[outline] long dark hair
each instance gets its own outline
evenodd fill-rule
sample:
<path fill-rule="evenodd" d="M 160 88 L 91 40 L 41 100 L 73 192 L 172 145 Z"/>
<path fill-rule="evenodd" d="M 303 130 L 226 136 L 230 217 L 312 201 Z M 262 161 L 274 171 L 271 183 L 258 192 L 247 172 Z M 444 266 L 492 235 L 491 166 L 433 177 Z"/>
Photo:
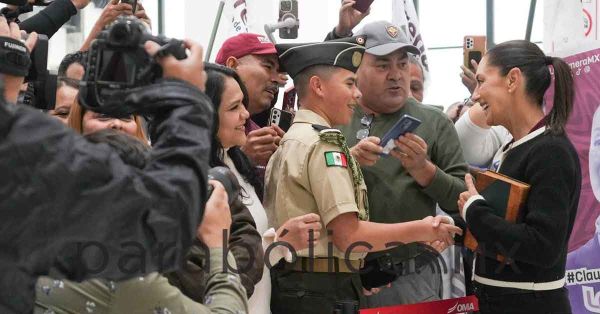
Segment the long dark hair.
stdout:
<path fill-rule="evenodd" d="M 211 155 L 210 162 L 210 167 L 221 166 L 226 166 L 224 162 L 224 150 L 217 136 L 219 124 L 218 110 L 221 102 L 225 84 L 225 77 L 233 78 L 239 85 L 243 94 L 242 104 L 246 107 L 248 106 L 248 94 L 245 86 L 237 73 L 233 69 L 216 64 L 209 63 L 205 63 L 205 70 L 207 74 L 206 89 L 206 94 L 211 100 L 215 110 L 215 119 L 214 124 Z M 247 182 L 251 184 L 254 188 L 256 193 L 261 201 L 263 196 L 263 184 L 260 179 L 255 167 L 239 147 L 235 146 L 228 149 L 228 155 L 232 160 L 237 170 Z"/>
<path fill-rule="evenodd" d="M 525 40 L 515 40 L 502 43 L 494 47 L 487 52 L 487 59 L 490 64 L 499 68 L 500 72 L 503 76 L 507 75 L 510 70 L 514 68 L 519 68 L 525 77 L 526 92 L 531 99 L 541 106 L 543 105 L 543 97 L 551 82 L 550 65 L 554 67 L 555 82 L 554 103 L 546 121 L 547 131 L 553 134 L 560 134 L 564 133 L 564 127 L 572 110 L 574 94 L 573 79 L 570 67 L 561 58 L 546 56 L 543 52 L 537 45 Z"/>

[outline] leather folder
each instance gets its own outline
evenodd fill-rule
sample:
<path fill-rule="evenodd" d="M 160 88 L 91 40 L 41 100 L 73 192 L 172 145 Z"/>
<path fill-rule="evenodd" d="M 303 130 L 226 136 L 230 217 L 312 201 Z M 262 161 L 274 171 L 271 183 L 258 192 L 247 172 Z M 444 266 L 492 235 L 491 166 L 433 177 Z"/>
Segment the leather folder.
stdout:
<path fill-rule="evenodd" d="M 505 220 L 513 223 L 517 222 L 517 219 L 527 200 L 527 196 L 530 188 L 530 185 L 493 171 L 488 170 L 484 171 L 480 171 L 476 170 L 471 172 L 475 179 L 475 186 L 477 190 L 485 199 L 488 204 L 493 210 L 494 214 L 504 218 Z M 464 241 L 464 245 L 472 251 L 477 251 L 478 244 L 477 241 L 471 232 L 468 229 Z M 501 262 L 505 262 L 505 257 L 497 254 L 496 259 Z"/>

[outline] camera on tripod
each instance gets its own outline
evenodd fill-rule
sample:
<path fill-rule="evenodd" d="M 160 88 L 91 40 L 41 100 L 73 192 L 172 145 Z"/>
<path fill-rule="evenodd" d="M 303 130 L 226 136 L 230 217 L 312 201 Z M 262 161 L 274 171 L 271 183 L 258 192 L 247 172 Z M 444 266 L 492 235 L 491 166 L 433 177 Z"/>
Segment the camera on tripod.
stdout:
<path fill-rule="evenodd" d="M 154 36 L 148 32 L 144 23 L 134 17 L 126 16 L 121 16 L 106 30 L 102 32 L 92 44 L 88 56 L 85 75 L 80 87 L 79 100 L 82 105 L 92 110 L 102 106 L 111 101 L 119 101 L 123 95 L 128 94 L 127 90 L 151 84 L 162 77 L 162 69 L 152 56 L 147 54 L 144 45 L 146 41 L 153 41 L 162 46 L 156 57 L 171 55 L 180 60 L 187 57 L 183 41 L 159 36 Z"/>

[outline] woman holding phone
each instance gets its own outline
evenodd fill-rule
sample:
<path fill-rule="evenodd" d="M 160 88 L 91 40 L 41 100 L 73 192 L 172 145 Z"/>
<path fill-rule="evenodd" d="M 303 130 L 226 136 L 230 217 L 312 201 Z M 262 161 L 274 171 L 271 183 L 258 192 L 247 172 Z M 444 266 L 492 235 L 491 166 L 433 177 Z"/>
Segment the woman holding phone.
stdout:
<path fill-rule="evenodd" d="M 528 41 L 518 40 L 500 44 L 489 50 L 480 63 L 476 73 L 477 85 L 472 97 L 484 109 L 488 125 L 503 125 L 511 134 L 514 139 L 500 149 L 498 172 L 531 185 L 527 200 L 519 215 L 517 223 L 510 223 L 495 215 L 490 205 L 476 190 L 470 175 L 466 177 L 467 191 L 461 194 L 458 203 L 463 218 L 480 245 L 485 245 L 485 250 L 477 253 L 473 277 L 476 295 L 479 299 L 481 313 L 571 313 L 567 291 L 565 287 L 565 269 L 568 241 L 577 211 L 581 182 L 581 173 L 578 155 L 565 133 L 565 125 L 572 110 L 574 93 L 573 80 L 569 66 L 561 59 L 544 55 L 538 46 Z M 554 94 L 553 107 L 546 113 L 544 109 L 544 95 L 551 84 L 551 69 L 554 74 Z M 509 257 L 508 263 L 502 263 L 496 260 L 497 253 Z"/>

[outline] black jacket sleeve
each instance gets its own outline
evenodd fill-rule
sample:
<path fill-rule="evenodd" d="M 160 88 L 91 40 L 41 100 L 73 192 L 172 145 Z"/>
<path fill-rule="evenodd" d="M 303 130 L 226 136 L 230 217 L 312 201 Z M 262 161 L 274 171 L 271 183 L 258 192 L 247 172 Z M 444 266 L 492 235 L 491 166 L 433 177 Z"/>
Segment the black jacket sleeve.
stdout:
<path fill-rule="evenodd" d="M 77 9 L 70 0 L 55 0 L 47 7 L 41 11 L 20 23 L 20 29 L 24 30 L 28 33 L 35 31 L 39 34 L 47 35 L 50 39 L 73 15 L 77 14 Z"/>
<path fill-rule="evenodd" d="M 229 243 L 232 254 L 234 255 L 242 283 L 246 289 L 249 298 L 254 292 L 254 286 L 261 280 L 264 267 L 262 237 L 257 231 L 255 222 L 248 208 L 238 199 L 235 205 L 231 207 L 232 219 L 231 233 Z"/>
<path fill-rule="evenodd" d="M 525 170 L 525 181 L 531 185 L 525 207 L 523 218 L 517 223 L 511 223 L 494 214 L 493 210 L 485 200 L 478 200 L 472 203 L 467 212 L 467 225 L 479 243 L 487 244 L 485 248 L 485 255 L 491 257 L 505 253 L 500 248 L 510 251 L 514 247 L 517 251 L 511 256 L 514 260 L 542 267 L 556 264 L 564 255 L 576 212 L 580 190 L 581 175 L 579 161 L 576 154 L 567 146 L 551 143 L 536 146 L 537 149 L 528 154 L 529 158 Z"/>
<path fill-rule="evenodd" d="M 337 35 L 335 31 L 335 26 L 334 29 L 326 35 L 325 41 L 333 40 L 338 39 L 344 38 Z M 353 36 L 352 32 L 347 38 Z"/>
<path fill-rule="evenodd" d="M 124 106 L 140 106 L 140 111 L 157 111 L 150 132 L 154 146 L 149 164 L 142 170 L 125 165 L 114 151 L 105 145 L 94 145 L 50 118 L 29 108 L 1 104 L 0 109 L 0 237 L 0 258 L 32 274 L 47 274 L 49 269 L 58 270 L 71 280 L 83 280 L 93 277 L 119 280 L 154 271 L 169 271 L 181 264 L 195 237 L 197 227 L 201 219 L 206 196 L 207 172 L 213 116 L 209 98 L 196 88 L 184 82 L 173 80 L 166 81 L 137 90 L 132 98 L 123 99 Z M 76 263 L 56 259 L 67 244 L 77 244 Z M 73 265 L 83 266 L 75 269 L 68 267 Z"/>

